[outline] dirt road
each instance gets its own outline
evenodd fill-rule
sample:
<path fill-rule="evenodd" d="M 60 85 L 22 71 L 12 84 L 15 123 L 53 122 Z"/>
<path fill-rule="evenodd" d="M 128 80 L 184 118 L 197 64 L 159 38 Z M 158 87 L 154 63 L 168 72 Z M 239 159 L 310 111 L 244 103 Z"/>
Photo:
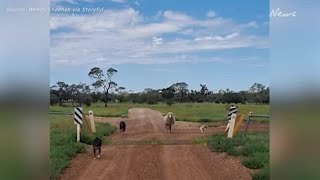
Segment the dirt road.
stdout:
<path fill-rule="evenodd" d="M 146 180 L 185 180 L 238 179 L 252 179 L 249 170 L 242 166 L 239 160 L 224 154 L 211 152 L 205 145 L 194 145 L 193 141 L 195 137 L 205 136 L 212 133 L 223 131 L 225 127 L 220 124 L 216 124 L 206 129 L 206 134 L 201 134 L 199 130 L 200 124 L 196 123 L 180 122 L 176 122 L 172 133 L 167 133 L 164 124 L 163 118 L 160 112 L 142 108 L 129 109 L 129 117 L 125 119 L 127 126 L 127 130 L 125 136 L 117 132 L 110 138 L 113 144 L 103 146 L 101 159 L 93 159 L 91 147 L 86 154 L 79 154 L 73 159 L 69 168 L 65 169 L 58 179 L 83 180 Z M 248 130 L 265 131 L 269 128 L 267 124 L 261 124 L 253 123 Z M 118 127 L 120 118 L 96 118 L 96 121 L 103 122 L 108 122 Z"/>

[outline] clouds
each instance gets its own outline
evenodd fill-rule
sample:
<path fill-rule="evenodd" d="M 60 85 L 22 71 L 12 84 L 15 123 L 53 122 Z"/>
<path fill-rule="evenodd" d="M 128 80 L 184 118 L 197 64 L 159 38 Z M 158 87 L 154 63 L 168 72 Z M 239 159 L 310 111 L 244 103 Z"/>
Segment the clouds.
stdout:
<path fill-rule="evenodd" d="M 213 40 L 220 41 L 228 40 L 236 37 L 239 36 L 239 33 L 233 33 L 228 35 L 227 35 L 224 37 L 218 36 L 214 36 L 200 37 L 193 39 L 196 41 L 209 41 Z"/>
<path fill-rule="evenodd" d="M 199 19 L 183 13 L 169 10 L 156 13 L 155 18 L 143 16 L 139 11 L 131 8 L 116 10 L 106 10 L 102 13 L 91 14 L 83 15 L 79 14 L 73 16 L 65 14 L 58 14 L 52 15 L 50 23 L 51 35 L 51 63 L 53 66 L 58 65 L 82 65 L 119 64 L 129 63 L 148 64 L 164 64 L 180 62 L 199 62 L 211 60 L 215 60 L 214 51 L 242 48 L 264 48 L 268 47 L 268 37 L 255 35 L 252 31 L 258 31 L 260 27 L 258 23 L 254 21 L 243 23 L 237 23 L 230 19 L 219 17 L 212 10 L 207 13 L 208 18 L 204 19 Z M 212 53 L 210 57 L 203 58 L 204 54 Z"/>
<path fill-rule="evenodd" d="M 163 39 L 160 37 L 161 38 L 153 37 L 153 44 L 155 45 L 159 45 L 163 44 Z"/>
<path fill-rule="evenodd" d="M 207 17 L 211 18 L 215 16 L 216 16 L 216 15 L 215 11 L 208 11 L 207 13 Z"/>

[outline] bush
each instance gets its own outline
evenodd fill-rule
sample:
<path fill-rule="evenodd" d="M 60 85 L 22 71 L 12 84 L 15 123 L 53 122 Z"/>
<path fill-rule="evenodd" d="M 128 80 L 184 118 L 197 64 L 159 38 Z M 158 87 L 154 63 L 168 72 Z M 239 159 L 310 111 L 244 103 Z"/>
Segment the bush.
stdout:
<path fill-rule="evenodd" d="M 172 100 L 167 100 L 166 103 L 169 107 L 170 106 L 174 104 L 174 101 Z"/>
<path fill-rule="evenodd" d="M 252 175 L 253 180 L 269 180 L 270 178 L 270 174 L 269 169 L 268 167 L 264 167 L 262 171 L 255 173 Z"/>
<path fill-rule="evenodd" d="M 92 97 L 90 96 L 86 96 L 84 100 L 84 104 L 89 107 L 90 106 L 91 106 L 92 101 Z"/>
<path fill-rule="evenodd" d="M 117 96 L 117 100 L 122 103 L 125 102 L 127 102 L 127 99 L 125 95 L 122 94 Z"/>
<path fill-rule="evenodd" d="M 254 155 L 254 153 L 258 152 L 262 153 L 269 152 L 269 147 L 266 146 L 266 145 L 258 143 L 248 143 L 247 145 L 242 148 L 241 153 L 244 156 L 249 156 Z"/>
<path fill-rule="evenodd" d="M 208 144 L 211 149 L 216 151 L 219 152 L 228 152 L 232 151 L 233 147 L 232 139 L 228 139 L 222 134 L 217 134 L 210 137 L 209 136 Z"/>
<path fill-rule="evenodd" d="M 103 94 L 103 97 L 101 97 L 100 101 L 104 103 L 105 103 L 105 96 Z M 107 101 L 110 102 L 111 100 L 110 95 L 108 95 Z"/>
<path fill-rule="evenodd" d="M 242 160 L 241 161 L 244 166 L 251 169 L 261 169 L 257 172 L 252 174 L 252 178 L 258 180 L 262 180 L 269 179 L 269 173 L 268 169 L 269 165 L 269 134 L 263 133 L 248 133 L 246 137 L 240 134 L 230 139 L 222 134 L 214 134 L 208 138 L 208 147 L 213 151 L 221 152 L 225 152 L 229 155 L 234 156 L 240 156 Z"/>
<path fill-rule="evenodd" d="M 249 157 L 242 160 L 242 164 L 246 167 L 252 169 L 259 169 L 264 167 L 264 165 L 268 160 L 265 158 L 268 157 L 261 153 L 255 153 L 254 155 Z"/>
<path fill-rule="evenodd" d="M 50 105 L 53 106 L 57 104 L 58 102 L 59 104 L 59 98 L 54 94 L 50 94 Z"/>
<path fill-rule="evenodd" d="M 158 103 L 156 99 L 154 98 L 148 98 L 147 100 L 147 104 L 157 104 Z"/>

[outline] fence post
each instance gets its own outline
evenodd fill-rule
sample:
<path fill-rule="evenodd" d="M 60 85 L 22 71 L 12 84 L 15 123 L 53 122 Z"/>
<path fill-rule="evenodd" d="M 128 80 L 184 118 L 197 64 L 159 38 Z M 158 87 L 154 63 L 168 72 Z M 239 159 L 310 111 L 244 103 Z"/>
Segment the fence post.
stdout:
<path fill-rule="evenodd" d="M 77 142 L 80 142 L 80 133 L 81 129 L 80 128 L 80 124 L 77 124 Z"/>
<path fill-rule="evenodd" d="M 76 124 L 77 134 L 77 142 L 80 142 L 80 133 L 81 129 L 80 125 L 82 124 L 83 114 L 83 109 L 81 107 L 78 107 L 74 108 L 74 124 Z"/>
<path fill-rule="evenodd" d="M 233 132 L 235 127 L 235 123 L 237 115 L 238 114 L 232 114 L 231 117 L 229 129 L 227 138 L 228 136 L 228 138 L 232 138 L 233 136 Z"/>
<path fill-rule="evenodd" d="M 91 130 L 94 134 L 96 131 L 94 119 L 93 111 L 89 111 L 89 117 L 91 126 Z"/>
<path fill-rule="evenodd" d="M 251 113 L 250 111 L 248 118 L 248 120 L 246 124 L 245 134 L 244 135 L 246 136 L 247 131 L 251 118 Z"/>

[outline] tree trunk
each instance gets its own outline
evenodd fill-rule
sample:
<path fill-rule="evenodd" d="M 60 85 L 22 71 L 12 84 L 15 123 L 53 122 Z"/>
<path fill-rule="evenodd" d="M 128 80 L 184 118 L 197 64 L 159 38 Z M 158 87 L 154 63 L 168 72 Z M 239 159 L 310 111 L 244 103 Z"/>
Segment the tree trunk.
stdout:
<path fill-rule="evenodd" d="M 105 93 L 105 107 L 107 107 L 108 95 L 108 89 Z"/>
<path fill-rule="evenodd" d="M 62 95 L 63 94 L 59 93 L 59 106 L 62 106 Z"/>
<path fill-rule="evenodd" d="M 82 95 L 79 95 L 79 106 L 82 107 Z"/>

